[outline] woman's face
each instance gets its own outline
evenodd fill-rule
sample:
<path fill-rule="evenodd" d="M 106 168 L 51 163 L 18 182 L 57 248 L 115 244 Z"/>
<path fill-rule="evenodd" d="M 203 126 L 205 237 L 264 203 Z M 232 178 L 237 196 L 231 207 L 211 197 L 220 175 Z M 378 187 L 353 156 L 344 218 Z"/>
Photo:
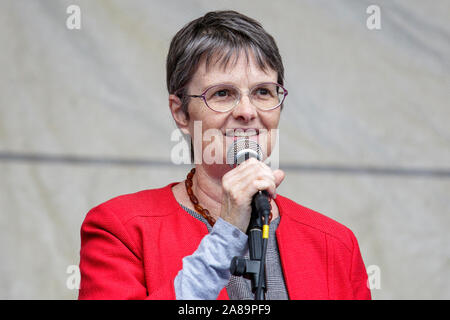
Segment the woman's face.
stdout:
<path fill-rule="evenodd" d="M 191 98 L 188 107 L 189 118 L 184 127 L 180 127 L 185 133 L 191 135 L 196 156 L 196 164 L 200 161 L 197 156 L 202 156 L 200 164 L 210 166 L 222 166 L 222 171 L 226 168 L 231 169 L 226 162 L 226 153 L 229 147 L 239 136 L 242 140 L 242 132 L 236 133 L 233 129 L 250 130 L 244 135 L 250 135 L 249 139 L 254 140 L 260 145 L 265 156 L 269 156 L 272 150 L 272 146 L 275 141 L 280 117 L 280 107 L 272 110 L 260 110 L 251 103 L 247 94 L 255 85 L 265 82 L 277 82 L 277 72 L 269 68 L 264 71 L 260 69 L 253 55 L 249 53 L 247 60 L 245 53 L 241 53 L 236 63 L 229 63 L 225 69 L 221 64 L 212 62 L 206 69 L 206 63 L 202 60 L 187 89 L 189 95 L 200 95 L 209 87 L 219 84 L 231 84 L 240 90 L 242 94 L 239 102 L 232 110 L 222 113 L 208 108 L 202 98 Z M 229 61 L 234 62 L 232 57 Z"/>

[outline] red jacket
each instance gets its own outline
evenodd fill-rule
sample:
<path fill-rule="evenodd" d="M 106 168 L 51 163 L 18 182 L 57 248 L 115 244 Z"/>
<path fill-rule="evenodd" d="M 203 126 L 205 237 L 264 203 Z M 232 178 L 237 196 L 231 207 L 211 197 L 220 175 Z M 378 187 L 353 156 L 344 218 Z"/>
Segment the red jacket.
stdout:
<path fill-rule="evenodd" d="M 172 183 L 163 188 L 143 191 L 114 198 L 92 209 L 87 215 L 81 228 L 81 240 L 80 261 L 81 281 L 78 299 L 175 299 L 174 280 L 178 272 L 182 267 L 182 258 L 193 253 L 202 239 L 208 232 L 205 225 L 183 210 L 177 202 L 170 188 L 177 183 Z M 302 206 L 278 194 L 275 201 L 279 209 L 281 220 L 276 232 L 280 255 L 286 286 L 290 299 L 371 299 L 370 291 L 367 286 L 367 276 L 356 238 L 351 230 L 327 217 Z M 217 299 L 229 299 L 225 287 L 219 295 Z"/>

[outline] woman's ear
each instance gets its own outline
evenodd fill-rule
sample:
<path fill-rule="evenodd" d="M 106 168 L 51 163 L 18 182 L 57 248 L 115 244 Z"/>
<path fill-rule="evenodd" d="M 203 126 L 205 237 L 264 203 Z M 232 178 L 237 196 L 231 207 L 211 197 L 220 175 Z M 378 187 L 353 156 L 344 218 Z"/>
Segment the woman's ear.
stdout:
<path fill-rule="evenodd" d="M 189 120 L 187 115 L 182 108 L 182 103 L 181 99 L 177 96 L 173 94 L 169 94 L 169 106 L 173 117 L 178 127 L 182 132 L 183 134 L 190 135 L 189 128 Z"/>

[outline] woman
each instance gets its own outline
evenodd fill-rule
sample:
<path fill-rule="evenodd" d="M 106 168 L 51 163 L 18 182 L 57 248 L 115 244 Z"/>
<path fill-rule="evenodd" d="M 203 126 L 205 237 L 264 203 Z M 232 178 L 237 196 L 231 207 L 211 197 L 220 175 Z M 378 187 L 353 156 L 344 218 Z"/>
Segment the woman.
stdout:
<path fill-rule="evenodd" d="M 287 93 L 283 86 L 284 69 L 275 41 L 255 20 L 233 11 L 209 12 L 183 27 L 172 40 L 167 59 L 167 80 L 170 110 L 177 125 L 184 134 L 191 137 L 192 154 L 196 156 L 195 167 L 183 183 L 172 183 L 161 189 L 147 190 L 115 198 L 96 207 L 89 212 L 82 226 L 80 260 L 81 280 L 79 299 L 254 299 L 250 281 L 230 274 L 230 263 L 233 257 L 248 254 L 248 237 L 246 233 L 250 221 L 252 197 L 260 190 L 266 190 L 270 196 L 271 216 L 266 263 L 267 299 L 370 299 L 366 273 L 356 239 L 347 227 L 275 193 L 285 176 L 282 170 L 273 170 L 261 161 L 251 158 L 236 166 L 230 166 L 226 160 L 227 146 L 239 139 L 253 140 L 260 144 L 264 158 L 270 155 L 283 103 Z M 213 139 L 203 139 L 212 129 L 215 133 Z"/>

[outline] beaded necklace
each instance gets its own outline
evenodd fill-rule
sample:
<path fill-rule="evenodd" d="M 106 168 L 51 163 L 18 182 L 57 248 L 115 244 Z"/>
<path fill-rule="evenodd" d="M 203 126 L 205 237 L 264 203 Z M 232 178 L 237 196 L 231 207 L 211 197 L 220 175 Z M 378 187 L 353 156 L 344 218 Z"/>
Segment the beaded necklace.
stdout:
<path fill-rule="evenodd" d="M 191 201 L 194 206 L 195 210 L 205 218 L 211 226 L 214 226 L 215 222 L 216 222 L 207 209 L 203 208 L 199 203 L 198 199 L 197 198 L 194 194 L 192 190 L 193 183 L 192 179 L 195 173 L 195 168 L 192 168 L 190 172 L 188 174 L 186 178 L 185 184 L 187 193 Z"/>

